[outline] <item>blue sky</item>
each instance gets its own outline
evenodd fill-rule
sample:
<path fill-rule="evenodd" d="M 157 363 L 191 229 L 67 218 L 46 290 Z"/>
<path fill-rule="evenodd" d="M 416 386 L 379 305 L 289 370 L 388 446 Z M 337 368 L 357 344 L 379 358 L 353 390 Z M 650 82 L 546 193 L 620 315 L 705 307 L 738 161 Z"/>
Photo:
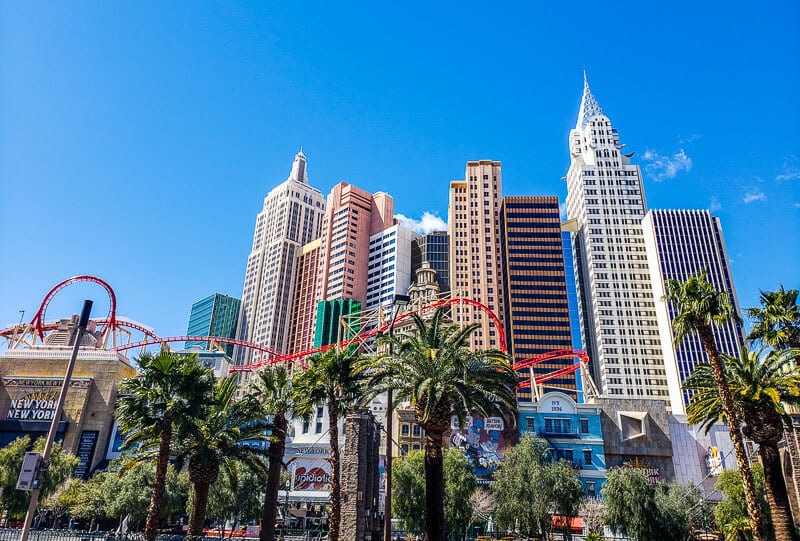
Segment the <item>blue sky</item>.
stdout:
<path fill-rule="evenodd" d="M 396 211 L 417 219 L 426 211 L 446 217 L 448 180 L 462 178 L 466 160 L 487 158 L 503 161 L 504 194 L 565 194 L 569 129 L 574 125 L 586 67 L 593 92 L 643 169 L 650 208 L 711 208 L 721 217 L 740 299 L 744 306 L 756 303 L 759 288 L 800 287 L 800 33 L 800 4 L 784 0 L 762 10 L 744 2 L 601 3 L 366 3 L 96 2 L 0 2 L 0 325 L 16 323 L 23 308 L 29 320 L 46 291 L 64 277 L 85 273 L 102 276 L 117 290 L 120 313 L 153 326 L 162 335 L 183 334 L 192 302 L 216 290 L 239 297 L 256 214 L 268 189 L 286 178 L 300 144 L 308 157 L 311 183 L 326 193 L 341 179 L 395 196 Z M 108 309 L 101 291 L 88 285 L 63 292 L 47 312 L 52 318 L 78 311 L 82 297 L 96 298 L 98 314 Z"/>

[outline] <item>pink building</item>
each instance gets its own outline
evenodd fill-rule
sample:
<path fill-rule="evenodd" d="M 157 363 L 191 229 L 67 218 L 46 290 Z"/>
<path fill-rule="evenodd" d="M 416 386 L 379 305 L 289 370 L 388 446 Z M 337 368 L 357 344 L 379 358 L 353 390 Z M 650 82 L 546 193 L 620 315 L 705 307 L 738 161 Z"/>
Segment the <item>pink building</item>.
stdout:
<path fill-rule="evenodd" d="M 362 305 L 366 303 L 370 244 L 370 236 L 394 225 L 393 209 L 394 205 L 393 198 L 384 192 L 378 192 L 373 194 L 345 182 L 341 182 L 333 188 L 327 199 L 326 213 L 323 220 L 316 296 L 316 300 L 352 299 L 360 301 Z"/>

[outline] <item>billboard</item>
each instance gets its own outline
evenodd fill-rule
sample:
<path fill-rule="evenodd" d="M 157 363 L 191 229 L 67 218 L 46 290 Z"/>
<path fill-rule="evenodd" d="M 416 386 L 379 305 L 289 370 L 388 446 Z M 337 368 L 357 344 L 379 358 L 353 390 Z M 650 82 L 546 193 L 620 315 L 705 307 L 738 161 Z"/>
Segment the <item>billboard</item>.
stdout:
<path fill-rule="evenodd" d="M 503 433 L 505 426 L 502 417 L 493 417 L 485 418 L 477 413 L 466 417 L 465 426 L 460 426 L 457 416 L 452 417 L 451 426 L 450 445 L 462 449 L 472 461 L 475 467 L 475 473 L 479 482 L 488 483 L 493 472 L 497 470 L 502 462 L 505 453 L 506 443 Z"/>

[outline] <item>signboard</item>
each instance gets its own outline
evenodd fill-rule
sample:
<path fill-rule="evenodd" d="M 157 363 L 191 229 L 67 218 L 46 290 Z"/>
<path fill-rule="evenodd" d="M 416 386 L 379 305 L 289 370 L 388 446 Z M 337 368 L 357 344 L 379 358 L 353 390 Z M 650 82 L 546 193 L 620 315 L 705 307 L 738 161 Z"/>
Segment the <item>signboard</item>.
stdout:
<path fill-rule="evenodd" d="M 49 421 L 53 419 L 59 394 L 58 390 L 52 388 L 32 390 L 20 398 L 11 400 L 6 419 L 13 420 L 44 421 Z"/>
<path fill-rule="evenodd" d="M 75 471 L 74 476 L 78 478 L 87 479 L 89 476 L 92 460 L 96 448 L 99 431 L 93 430 L 85 430 L 81 432 L 78 449 L 76 453 L 79 459 L 79 463 Z"/>
<path fill-rule="evenodd" d="M 487 484 L 492 473 L 498 469 L 503 459 L 505 450 L 505 442 L 503 434 L 504 422 L 501 417 L 494 417 L 486 418 L 477 414 L 467 417 L 465 427 L 460 427 L 457 416 L 452 417 L 451 426 L 453 430 L 450 439 L 452 446 L 462 449 L 472 461 L 475 467 L 475 474 L 479 481 Z"/>
<path fill-rule="evenodd" d="M 661 475 L 659 469 L 652 466 L 646 462 L 637 457 L 623 464 L 623 467 L 629 467 L 643 470 L 650 484 L 658 484 L 661 480 Z"/>
<path fill-rule="evenodd" d="M 705 459 L 710 476 L 717 476 L 721 475 L 723 469 L 722 458 L 721 454 L 716 446 L 709 446 L 707 452 Z"/>

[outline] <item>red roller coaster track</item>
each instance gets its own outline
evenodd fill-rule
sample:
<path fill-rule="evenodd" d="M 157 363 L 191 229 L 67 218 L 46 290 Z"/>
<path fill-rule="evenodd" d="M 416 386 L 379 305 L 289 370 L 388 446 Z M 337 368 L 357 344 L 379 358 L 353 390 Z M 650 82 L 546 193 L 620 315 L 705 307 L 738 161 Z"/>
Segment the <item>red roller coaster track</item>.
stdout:
<path fill-rule="evenodd" d="M 574 373 L 582 367 L 588 365 L 589 359 L 587 353 L 582 350 L 572 349 L 552 351 L 523 360 L 514 364 L 514 370 L 523 370 L 539 364 L 558 359 L 575 358 L 580 359 L 573 364 L 535 378 L 535 383 L 540 384 L 569 374 Z M 530 378 L 519 382 L 518 388 L 529 386 L 531 383 Z"/>
<path fill-rule="evenodd" d="M 108 294 L 109 300 L 109 313 L 105 321 L 109 330 L 115 329 L 117 325 L 116 320 L 116 296 L 113 290 L 109 284 L 100 278 L 89 275 L 79 275 L 64 280 L 55 286 L 46 294 L 32 320 L 31 325 L 33 329 L 38 335 L 40 339 L 44 340 L 44 333 L 46 329 L 45 316 L 47 308 L 55 295 L 63 289 L 73 284 L 81 282 L 92 282 L 100 285 L 105 289 Z"/>

